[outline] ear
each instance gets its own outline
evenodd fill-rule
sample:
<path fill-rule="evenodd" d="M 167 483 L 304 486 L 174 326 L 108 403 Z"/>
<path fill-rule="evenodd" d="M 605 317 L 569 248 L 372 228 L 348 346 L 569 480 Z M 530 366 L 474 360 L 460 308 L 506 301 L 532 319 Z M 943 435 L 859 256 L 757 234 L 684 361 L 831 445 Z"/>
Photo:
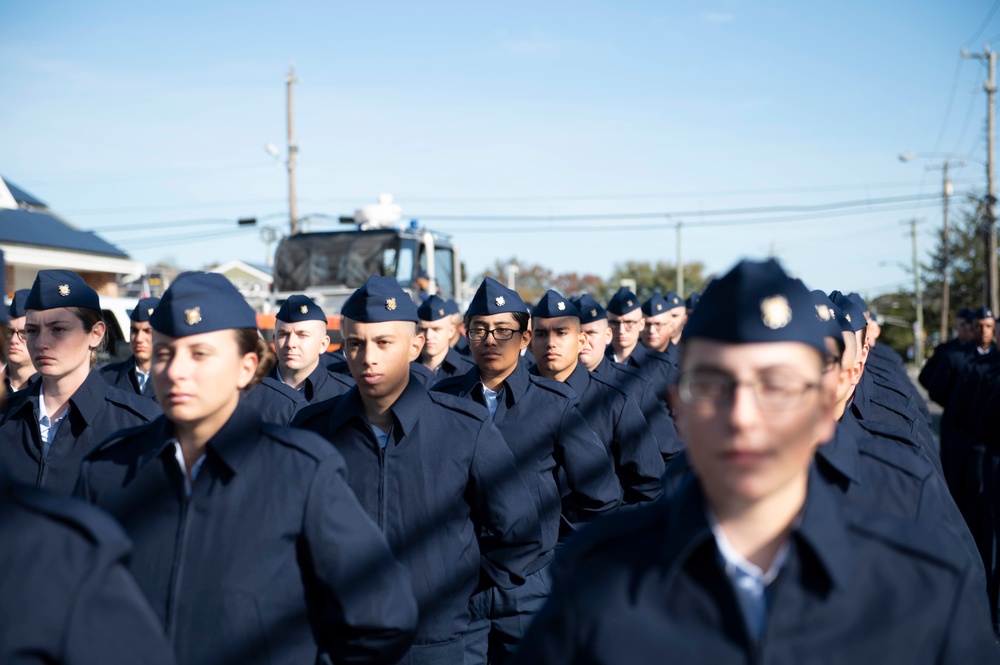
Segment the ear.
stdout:
<path fill-rule="evenodd" d="M 320 353 L 325 353 L 328 349 L 330 345 L 331 341 L 329 335 L 324 335 L 321 340 L 321 348 Z"/>
<path fill-rule="evenodd" d="M 245 354 L 241 357 L 237 384 L 239 389 L 245 388 L 252 380 L 255 376 L 259 361 L 259 359 L 256 353 L 251 352 Z"/>
<path fill-rule="evenodd" d="M 522 350 L 526 348 L 530 342 L 532 338 L 532 333 L 529 329 L 521 332 L 521 340 L 520 344 L 519 349 Z"/>
<path fill-rule="evenodd" d="M 411 340 L 409 352 L 409 361 L 412 362 L 419 358 L 425 342 L 425 337 L 423 332 L 418 329 Z"/>
<path fill-rule="evenodd" d="M 96 349 L 100 344 L 103 339 L 106 332 L 106 325 L 104 321 L 98 321 L 89 332 L 89 342 L 88 346 L 92 350 Z"/>

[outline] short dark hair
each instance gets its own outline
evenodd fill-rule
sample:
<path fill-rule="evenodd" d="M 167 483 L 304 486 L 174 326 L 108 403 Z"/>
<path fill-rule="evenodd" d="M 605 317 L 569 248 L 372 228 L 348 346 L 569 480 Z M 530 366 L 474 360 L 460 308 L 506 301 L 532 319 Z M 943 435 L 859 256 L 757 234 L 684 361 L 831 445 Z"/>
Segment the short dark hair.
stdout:
<path fill-rule="evenodd" d="M 242 355 L 249 353 L 255 353 L 258 357 L 258 365 L 255 375 L 244 389 L 249 388 L 261 382 L 268 374 L 276 362 L 276 357 L 267 343 L 261 337 L 256 328 L 240 328 L 234 330 L 239 352 Z"/>

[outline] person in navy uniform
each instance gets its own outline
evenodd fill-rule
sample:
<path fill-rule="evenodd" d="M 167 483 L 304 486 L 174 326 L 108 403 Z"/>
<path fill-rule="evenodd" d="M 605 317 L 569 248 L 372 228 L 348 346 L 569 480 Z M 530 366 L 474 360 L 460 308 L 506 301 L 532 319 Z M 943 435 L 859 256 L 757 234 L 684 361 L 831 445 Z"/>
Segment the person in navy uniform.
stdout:
<path fill-rule="evenodd" d="M 480 581 L 480 567 L 491 582 L 507 588 L 523 584 L 541 549 L 541 537 L 535 505 L 515 466 L 514 458 L 483 406 L 440 393 L 430 393 L 410 372 L 410 362 L 418 357 L 423 340 L 418 331 L 417 307 L 392 277 L 371 276 L 343 305 L 345 353 L 357 386 L 343 396 L 307 408 L 296 418 L 295 425 L 324 435 L 347 461 L 348 477 L 364 508 L 383 530 L 399 560 L 409 569 L 421 616 L 416 638 L 407 662 L 444 665 L 464 663 L 464 638 L 470 624 L 469 600 Z"/>
<path fill-rule="evenodd" d="M 935 348 L 921 369 L 918 378 L 919 383 L 927 390 L 930 386 L 930 381 L 940 362 L 949 354 L 972 341 L 973 331 L 971 321 L 972 310 L 964 306 L 956 313 L 954 321 L 954 328 L 956 336 L 946 340 L 942 340 Z"/>
<path fill-rule="evenodd" d="M 676 369 L 678 361 L 678 345 L 686 318 L 685 302 L 673 290 L 664 295 L 655 292 L 641 307 L 645 322 L 640 338 L 641 343 L 648 349 L 666 354 Z"/>
<path fill-rule="evenodd" d="M 155 399 L 149 377 L 151 358 L 151 338 L 152 330 L 149 323 L 149 318 L 159 303 L 159 297 L 140 298 L 130 313 L 129 344 L 132 354 L 129 358 L 121 362 L 107 365 L 98 370 L 109 384 L 117 388 L 150 398 Z"/>
<path fill-rule="evenodd" d="M 520 663 L 670 663 L 827 662 L 946 664 L 997 662 L 998 655 L 985 606 L 969 564 L 956 561 L 954 547 L 914 524 L 850 506 L 811 469 L 817 444 L 832 437 L 836 423 L 832 393 L 822 388 L 827 345 L 808 290 L 786 276 L 774 260 L 763 263 L 744 261 L 707 288 L 684 333 L 681 382 L 671 393 L 695 475 L 689 475 L 670 501 L 657 502 L 595 525 L 567 547 L 558 564 L 552 598 L 530 629 L 516 660 Z"/>
<path fill-rule="evenodd" d="M 31 360 L 31 357 L 26 345 L 25 330 L 26 314 L 24 305 L 31 290 L 22 289 L 15 292 L 7 312 L 7 335 L 5 349 L 6 364 L 4 368 L 4 381 L 7 395 L 27 388 L 38 375 Z"/>
<path fill-rule="evenodd" d="M 458 305 L 454 299 L 449 299 L 445 301 L 453 311 L 452 320 L 455 326 L 455 332 L 451 339 L 450 344 L 455 351 L 464 356 L 470 357 L 471 353 L 465 331 L 464 318 L 459 309 Z"/>
<path fill-rule="evenodd" d="M 669 464 L 683 449 L 677 433 L 673 419 L 664 402 L 657 398 L 653 385 L 635 368 L 606 359 L 605 352 L 613 337 L 605 309 L 588 293 L 571 300 L 581 314 L 581 329 L 584 339 L 579 356 L 580 361 L 591 373 L 621 385 L 638 397 L 641 411 L 657 441 L 658 447 L 665 464 Z"/>
<path fill-rule="evenodd" d="M 83 458 L 114 432 L 152 421 L 161 411 L 154 401 L 110 386 L 93 368 L 107 328 L 102 318 L 98 294 L 75 273 L 63 270 L 43 270 L 38 273 L 25 303 L 26 313 L 25 333 L 28 350 L 41 378 L 29 388 L 12 395 L 0 423 L 0 468 L 17 481 L 67 495 L 72 492 Z"/>
<path fill-rule="evenodd" d="M 579 353 L 585 338 L 581 330 L 580 313 L 572 302 L 554 290 L 548 290 L 533 310 L 530 348 L 538 364 L 529 371 L 538 376 L 563 383 L 572 389 L 580 399 L 580 410 L 587 422 L 612 456 L 623 495 L 623 505 L 631 505 L 654 500 L 662 493 L 660 478 L 664 472 L 664 464 L 654 437 L 632 393 L 616 382 L 592 375 L 579 360 Z"/>
<path fill-rule="evenodd" d="M 457 332 L 453 317 L 458 311 L 454 301 L 444 300 L 433 294 L 422 303 L 418 308 L 419 327 L 424 337 L 424 344 L 417 361 L 428 370 L 424 375 L 425 385 L 429 386 L 443 379 L 468 372 L 474 365 L 471 359 L 452 348 L 450 342 Z"/>
<path fill-rule="evenodd" d="M 267 345 L 257 334 L 255 314 L 233 285 L 221 274 L 188 272 L 177 276 L 149 321 L 154 329 L 152 379 L 164 415 L 152 423 L 127 430 L 107 440 L 82 466 L 77 494 L 113 514 L 135 544 L 129 568 L 163 625 L 180 664 L 320 662 L 392 663 L 408 649 L 417 619 L 408 574 L 393 557 L 387 543 L 348 486 L 343 457 L 316 435 L 268 423 L 239 397 L 242 390 L 261 377 L 260 357 Z"/>
<path fill-rule="evenodd" d="M 467 333 L 476 367 L 463 376 L 446 379 L 433 388 L 485 406 L 514 456 L 519 470 L 528 485 L 528 495 L 535 501 L 542 534 L 542 549 L 530 569 L 527 584 L 512 590 L 490 586 L 476 595 L 471 604 L 473 622 L 468 641 L 468 662 L 498 664 L 508 658 L 522 637 L 529 619 L 542 605 L 549 592 L 548 567 L 561 534 L 569 534 L 575 525 L 614 511 L 620 504 L 621 494 L 612 459 L 579 410 L 579 396 L 563 384 L 529 374 L 521 360 L 521 352 L 530 344 L 529 315 L 519 294 L 488 277 L 483 280 L 471 302 L 466 317 Z"/>

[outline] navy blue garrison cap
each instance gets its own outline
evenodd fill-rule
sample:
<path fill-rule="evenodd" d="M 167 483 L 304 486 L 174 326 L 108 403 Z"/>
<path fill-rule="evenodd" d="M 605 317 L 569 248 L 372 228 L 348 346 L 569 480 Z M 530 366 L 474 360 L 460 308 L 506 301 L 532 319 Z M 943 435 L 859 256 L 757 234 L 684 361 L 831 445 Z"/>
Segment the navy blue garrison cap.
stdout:
<path fill-rule="evenodd" d="M 393 277 L 372 275 L 368 278 L 365 283 L 352 294 L 344 304 L 341 312 L 343 316 L 362 323 L 375 323 L 393 321 L 403 321 L 418 322 L 417 306 L 409 295 L 404 291 Z"/>
<path fill-rule="evenodd" d="M 600 320 L 607 320 L 607 314 L 604 308 L 593 297 L 585 293 L 578 297 L 570 300 L 577 308 L 580 313 L 581 323 L 585 324 Z"/>
<path fill-rule="evenodd" d="M 842 309 L 832 301 L 826 293 L 821 290 L 813 290 L 812 294 L 818 307 L 821 303 L 825 305 L 834 318 L 834 322 L 837 327 L 837 335 L 841 332 L 854 332 L 853 325 L 846 317 Z"/>
<path fill-rule="evenodd" d="M 856 332 L 866 328 L 867 322 L 862 311 L 851 299 L 840 292 L 835 290 L 829 294 L 830 300 L 842 311 L 845 318 L 851 325 L 851 331 Z"/>
<path fill-rule="evenodd" d="M 617 315 L 623 315 L 640 308 L 640 303 L 638 297 L 630 290 L 626 287 L 621 287 L 612 297 L 609 302 L 607 308 L 607 312 Z"/>
<path fill-rule="evenodd" d="M 8 311 L 8 315 L 10 319 L 24 317 L 26 312 L 25 305 L 30 289 L 21 289 L 14 292 Z"/>
<path fill-rule="evenodd" d="M 533 313 L 533 318 L 557 318 L 567 316 L 582 318 L 581 313 L 571 301 L 555 291 L 550 289 L 542 297 L 534 308 Z"/>
<path fill-rule="evenodd" d="M 422 321 L 430 322 L 439 320 L 453 315 L 458 313 L 457 304 L 452 300 L 444 300 L 436 295 L 431 295 L 421 303 L 417 310 L 418 318 Z"/>
<path fill-rule="evenodd" d="M 834 304 L 824 292 L 820 290 L 813 290 L 811 294 L 815 308 L 817 318 L 823 326 L 826 336 L 836 339 L 840 339 L 842 330 L 841 324 L 838 320 Z"/>
<path fill-rule="evenodd" d="M 300 295 L 293 295 L 286 299 L 277 313 L 275 319 L 287 323 L 296 323 L 308 321 L 321 321 L 325 324 L 327 320 L 326 314 L 312 299 L 307 296 L 299 294 Z"/>
<path fill-rule="evenodd" d="M 851 300 L 858 308 L 863 314 L 870 312 L 870 308 L 863 298 L 856 291 L 851 293 L 847 294 L 847 298 Z"/>
<path fill-rule="evenodd" d="M 675 292 L 671 291 L 664 295 L 657 293 L 650 297 L 646 302 L 642 304 L 642 312 L 647 317 L 657 316 L 673 309 L 680 307 L 684 307 L 684 302 Z"/>
<path fill-rule="evenodd" d="M 166 335 L 177 338 L 228 329 L 257 328 L 256 314 L 233 284 L 223 274 L 192 271 L 181 273 L 167 290 L 148 321 L 153 329 Z"/>
<path fill-rule="evenodd" d="M 101 309 L 99 296 L 94 290 L 86 284 L 77 273 L 67 270 L 43 270 L 38 272 L 25 303 L 25 310 L 46 310 L 64 307 L 79 307 L 97 310 Z"/>
<path fill-rule="evenodd" d="M 988 307 L 984 306 L 977 309 L 971 311 L 970 316 L 970 320 L 972 321 L 990 318 L 994 318 L 992 311 Z"/>
<path fill-rule="evenodd" d="M 959 310 L 956 316 L 966 321 L 970 321 L 971 319 L 972 312 L 968 307 L 964 307 L 960 310 Z"/>
<path fill-rule="evenodd" d="M 472 300 L 466 313 L 469 317 L 506 313 L 529 312 L 526 306 L 518 294 L 492 278 L 486 277 L 480 285 Z"/>
<path fill-rule="evenodd" d="M 808 345 L 826 354 L 824 327 L 818 319 L 811 294 L 802 283 L 789 277 L 777 261 L 771 259 L 764 262 L 741 261 L 723 277 L 713 281 L 702 296 L 698 306 L 692 313 L 684 332 L 684 340 L 700 338 L 728 343 L 797 342 Z"/>
<path fill-rule="evenodd" d="M 692 292 L 685 301 L 685 305 L 687 310 L 693 310 L 697 305 L 701 297 L 700 293 L 696 292 Z"/>
<path fill-rule="evenodd" d="M 144 322 L 148 321 L 160 302 L 160 298 L 153 297 L 141 298 L 131 312 L 129 317 L 131 321 L 138 322 Z"/>

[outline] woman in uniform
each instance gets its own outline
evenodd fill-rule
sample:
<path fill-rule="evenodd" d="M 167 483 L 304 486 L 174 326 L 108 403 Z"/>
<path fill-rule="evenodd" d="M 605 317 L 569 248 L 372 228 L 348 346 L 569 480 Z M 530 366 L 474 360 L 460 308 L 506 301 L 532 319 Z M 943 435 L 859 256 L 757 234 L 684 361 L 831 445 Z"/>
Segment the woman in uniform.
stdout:
<path fill-rule="evenodd" d="M 93 368 L 107 328 L 102 318 L 99 295 L 74 272 L 63 270 L 45 270 L 39 272 L 24 304 L 25 316 L 24 334 L 29 354 L 41 379 L 28 388 L 12 395 L 0 425 L 0 468 L 15 480 L 66 495 L 72 492 L 83 458 L 108 437 L 119 430 L 150 422 L 158 416 L 161 410 L 150 400 L 110 387 Z"/>
<path fill-rule="evenodd" d="M 258 382 L 268 369 L 260 364 L 267 347 L 257 334 L 254 312 L 226 278 L 212 273 L 184 273 L 176 279 L 149 320 L 153 328 L 152 382 L 165 417 L 110 439 L 84 463 L 77 492 L 111 513 L 123 526 L 135 545 L 129 568 L 163 624 L 179 662 L 190 664 L 317 662 L 393 663 L 408 649 L 416 622 L 416 607 L 407 573 L 394 559 L 385 540 L 347 486 L 341 454 L 316 435 L 263 422 L 258 412 L 240 399 L 241 391 Z"/>

